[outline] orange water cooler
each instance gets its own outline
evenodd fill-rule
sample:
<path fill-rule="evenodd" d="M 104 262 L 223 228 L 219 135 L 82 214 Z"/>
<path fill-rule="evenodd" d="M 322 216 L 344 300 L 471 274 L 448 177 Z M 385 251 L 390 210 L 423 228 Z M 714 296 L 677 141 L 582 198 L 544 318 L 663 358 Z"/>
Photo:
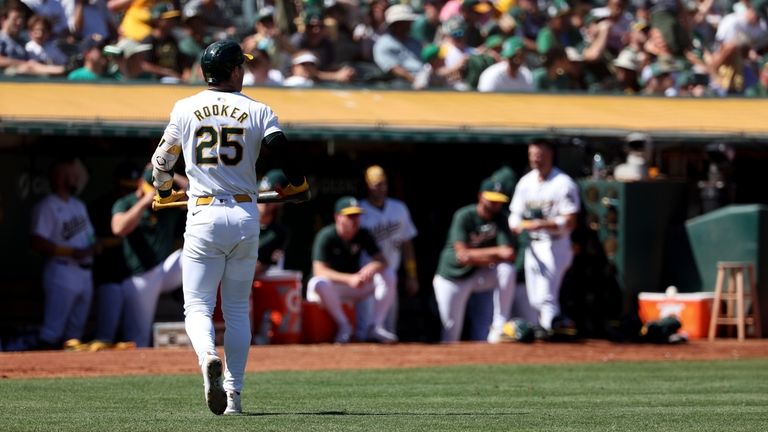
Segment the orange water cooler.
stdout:
<path fill-rule="evenodd" d="M 290 344 L 301 343 L 302 317 L 302 273 L 298 271 L 270 271 L 254 280 L 252 295 L 252 331 L 254 344 Z"/>
<path fill-rule="evenodd" d="M 250 314 L 252 326 L 252 343 L 261 345 L 266 344 L 288 344 L 301 343 L 302 317 L 302 273 L 298 271 L 277 270 L 270 271 L 254 280 L 252 285 L 251 306 Z M 221 294 L 219 290 L 215 311 L 213 315 L 213 322 L 220 325 L 224 322 L 221 307 Z"/>
<path fill-rule="evenodd" d="M 690 340 L 707 338 L 712 305 L 714 296 L 712 292 L 678 293 L 673 294 L 642 292 L 638 296 L 639 304 L 639 316 L 644 324 L 670 316 L 676 316 L 681 324 L 681 331 L 686 332 Z"/>

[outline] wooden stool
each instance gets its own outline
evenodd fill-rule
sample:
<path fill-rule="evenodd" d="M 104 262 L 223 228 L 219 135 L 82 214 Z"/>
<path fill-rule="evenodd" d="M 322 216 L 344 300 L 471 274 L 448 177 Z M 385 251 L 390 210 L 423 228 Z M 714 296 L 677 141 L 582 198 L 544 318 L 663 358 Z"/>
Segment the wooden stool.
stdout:
<path fill-rule="evenodd" d="M 752 325 L 755 337 L 761 338 L 761 331 L 759 307 L 753 263 L 745 262 L 717 262 L 717 275 L 708 338 L 710 342 L 715 339 L 718 325 L 735 325 L 737 329 L 737 336 L 739 341 L 743 341 L 745 337 L 745 325 Z M 749 296 L 751 313 L 746 314 L 744 279 L 745 269 L 748 273 L 749 285 Z M 727 291 L 722 290 L 726 276 L 728 280 Z M 721 315 L 720 311 L 723 300 L 725 304 L 725 313 Z"/>

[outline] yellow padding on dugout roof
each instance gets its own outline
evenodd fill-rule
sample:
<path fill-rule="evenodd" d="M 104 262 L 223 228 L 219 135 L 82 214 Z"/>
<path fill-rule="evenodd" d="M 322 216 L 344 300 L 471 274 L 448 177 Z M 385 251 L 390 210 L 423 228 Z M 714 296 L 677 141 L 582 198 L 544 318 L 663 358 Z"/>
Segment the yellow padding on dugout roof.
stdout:
<path fill-rule="evenodd" d="M 722 98 L 705 99 L 541 94 L 485 94 L 474 92 L 401 91 L 355 89 L 300 89 L 251 87 L 244 89 L 244 93 L 272 107 L 284 125 L 301 126 L 420 129 L 459 130 L 473 129 L 504 131 L 539 129 L 590 129 L 660 131 L 697 134 L 720 133 L 768 136 L 768 99 Z M 0 87 L 0 121 L 71 121 L 95 123 L 166 123 L 174 101 L 202 90 L 204 86 L 26 82 L 1 82 Z"/>

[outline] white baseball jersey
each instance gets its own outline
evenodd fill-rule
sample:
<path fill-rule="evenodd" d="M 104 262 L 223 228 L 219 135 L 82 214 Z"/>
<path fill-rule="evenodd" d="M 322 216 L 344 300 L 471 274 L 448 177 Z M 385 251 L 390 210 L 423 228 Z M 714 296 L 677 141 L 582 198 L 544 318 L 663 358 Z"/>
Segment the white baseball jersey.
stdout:
<path fill-rule="evenodd" d="M 520 66 L 516 77 L 511 77 L 508 72 L 508 65 L 507 61 L 503 61 L 490 66 L 482 72 L 479 77 L 477 89 L 481 92 L 495 92 L 518 91 L 534 91 L 533 77 L 532 72 L 524 66 Z"/>
<path fill-rule="evenodd" d="M 88 215 L 85 205 L 77 198 L 71 197 L 66 201 L 55 194 L 51 194 L 39 202 L 33 211 L 31 232 L 44 238 L 58 246 L 79 249 L 89 248 L 95 239 L 95 232 Z M 58 257 L 62 260 L 73 260 L 73 258 Z"/>
<path fill-rule="evenodd" d="M 558 231 L 544 230 L 536 230 L 529 233 L 532 240 L 524 252 L 524 265 L 527 297 L 538 325 L 550 330 L 552 321 L 560 312 L 559 295 L 560 289 L 565 273 L 572 263 L 573 253 L 571 248 L 570 231 L 563 229 Z M 540 182 L 538 170 L 533 170 L 521 178 L 516 187 L 510 206 L 511 213 L 509 219 L 510 227 L 518 226 L 522 219 L 546 219 L 551 220 L 557 217 L 577 213 L 580 207 L 579 196 L 577 186 L 570 177 L 554 166 L 547 178 Z"/>
<path fill-rule="evenodd" d="M 173 146 L 181 143 L 186 167 L 186 174 L 190 181 L 189 196 L 208 196 L 242 194 L 258 194 L 258 187 L 255 166 L 264 136 L 281 131 L 277 117 L 269 107 L 238 92 L 224 92 L 212 90 L 205 90 L 193 96 L 178 101 L 172 110 L 170 120 L 162 139 Z"/>
<path fill-rule="evenodd" d="M 395 269 L 399 268 L 401 257 L 400 245 L 404 242 L 411 239 L 417 235 L 417 230 L 413 223 L 407 206 L 401 201 L 387 197 L 383 208 L 379 208 L 373 205 L 367 200 L 361 200 L 360 205 L 365 211 L 361 216 L 360 223 L 361 227 L 368 229 L 376 240 L 390 268 Z"/>
<path fill-rule="evenodd" d="M 578 189 L 574 181 L 566 174 L 554 166 L 545 181 L 539 181 L 539 170 L 533 170 L 522 177 L 516 187 L 510 206 L 509 222 L 511 227 L 515 227 L 528 215 L 533 215 L 533 218 L 550 219 L 560 216 L 577 213 L 580 208 L 580 202 Z M 531 232 L 531 238 L 537 240 L 550 240 L 554 237 L 567 236 L 568 232 L 554 233 L 544 230 Z"/>

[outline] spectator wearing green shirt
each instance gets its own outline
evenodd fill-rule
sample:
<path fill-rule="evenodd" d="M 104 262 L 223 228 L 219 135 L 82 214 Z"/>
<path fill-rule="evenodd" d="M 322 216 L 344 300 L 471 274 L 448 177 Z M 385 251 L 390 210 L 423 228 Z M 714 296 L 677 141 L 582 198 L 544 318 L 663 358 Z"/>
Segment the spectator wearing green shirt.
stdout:
<path fill-rule="evenodd" d="M 395 298 L 395 291 L 382 284 L 377 288 L 374 283 L 374 276 L 383 272 L 387 265 L 386 261 L 371 233 L 360 226 L 360 216 L 364 211 L 355 198 L 345 195 L 335 203 L 335 222 L 320 230 L 314 240 L 312 251 L 312 263 L 313 277 L 308 281 L 307 294 L 308 301 L 322 304 L 337 324 L 336 343 L 344 344 L 350 341 L 353 329 L 342 308 L 342 302 L 356 303 L 373 295 L 374 301 L 373 322 L 368 335 L 369 339 L 383 343 L 395 343 L 398 337 L 384 329 L 384 323 Z M 361 254 L 364 250 L 372 259 L 361 267 Z"/>
<path fill-rule="evenodd" d="M 547 55 L 552 49 L 556 48 L 575 47 L 581 44 L 582 38 L 578 29 L 572 26 L 569 19 L 572 11 L 568 3 L 564 0 L 555 0 L 546 8 L 546 13 L 549 17 L 549 20 L 544 28 L 539 31 L 537 36 L 536 43 L 537 51 L 542 55 Z"/>
<path fill-rule="evenodd" d="M 411 28 L 411 36 L 420 42 L 424 45 L 430 44 L 436 42 L 436 34 L 441 25 L 439 14 L 441 8 L 445 2 L 442 0 L 425 0 L 423 4 L 423 11 L 415 20 Z"/>
<path fill-rule="evenodd" d="M 107 71 L 108 62 L 107 58 L 102 51 L 107 42 L 98 35 L 94 34 L 83 41 L 82 46 L 83 66 L 70 72 L 67 77 L 68 80 L 79 81 L 92 81 L 104 79 L 112 80 L 115 76 Z"/>

